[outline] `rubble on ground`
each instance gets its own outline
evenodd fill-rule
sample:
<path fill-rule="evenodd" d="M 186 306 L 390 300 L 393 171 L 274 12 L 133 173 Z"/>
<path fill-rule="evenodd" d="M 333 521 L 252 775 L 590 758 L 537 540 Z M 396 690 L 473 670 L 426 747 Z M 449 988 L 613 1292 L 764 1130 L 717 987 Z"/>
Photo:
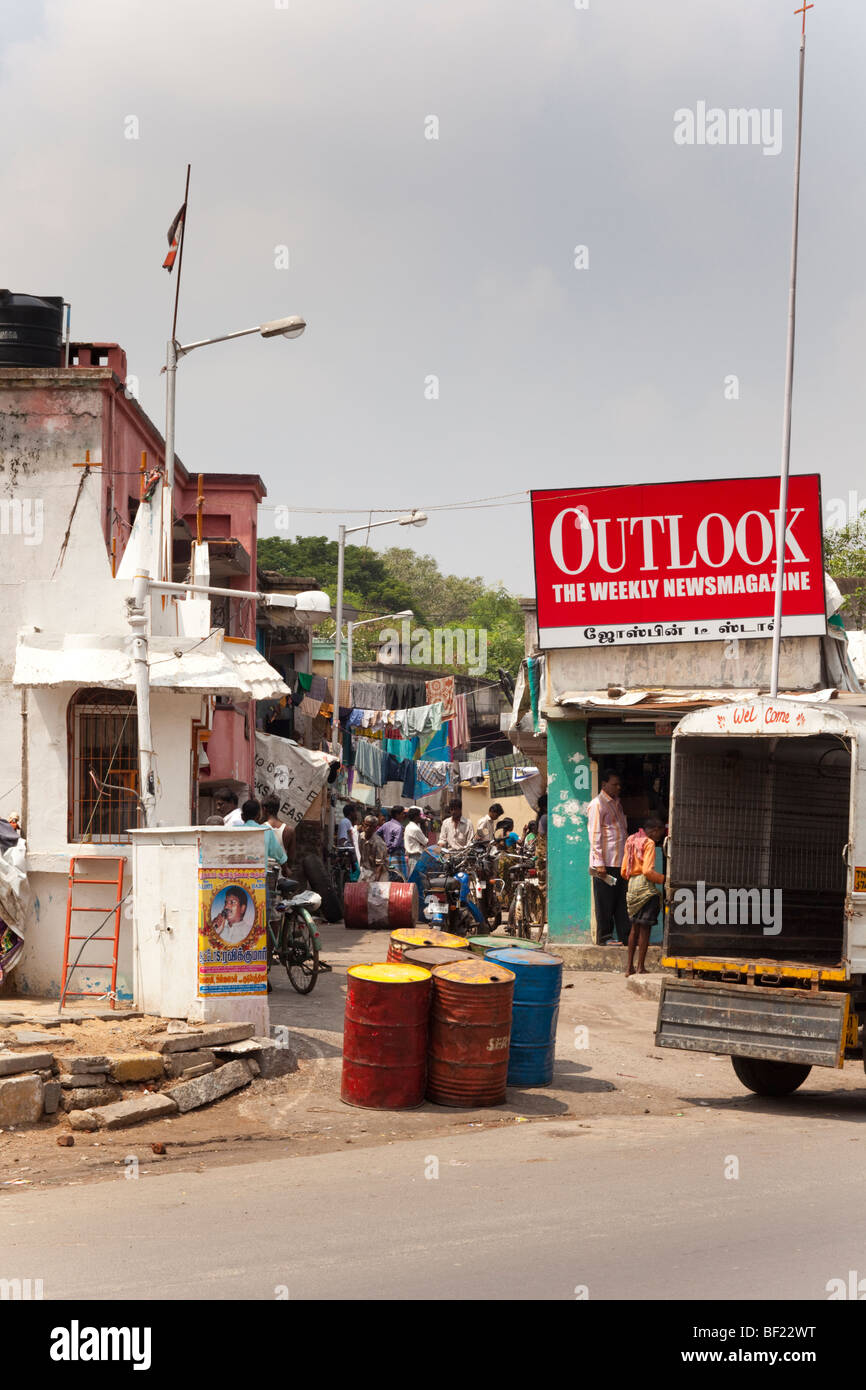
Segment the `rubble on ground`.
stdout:
<path fill-rule="evenodd" d="M 118 1014 L 95 1020 L 64 1020 L 64 1033 L 0 1026 L 0 1129 L 34 1125 L 45 1117 L 78 1130 L 117 1129 L 159 1117 L 181 1114 L 213 1103 L 245 1086 L 258 1075 L 269 1081 L 297 1070 L 297 1055 L 268 1038 L 254 1036 L 254 1025 L 244 1022 L 191 1024 L 181 1021 Z"/>

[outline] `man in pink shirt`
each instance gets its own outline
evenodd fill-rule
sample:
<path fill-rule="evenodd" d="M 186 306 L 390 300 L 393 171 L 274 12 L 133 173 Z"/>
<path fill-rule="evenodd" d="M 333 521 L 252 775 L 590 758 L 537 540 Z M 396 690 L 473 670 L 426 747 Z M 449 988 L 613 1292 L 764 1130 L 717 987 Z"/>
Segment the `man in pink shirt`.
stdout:
<path fill-rule="evenodd" d="M 588 818 L 589 838 L 589 864 L 592 877 L 598 941 L 602 944 L 628 945 L 630 927 L 626 905 L 626 881 L 622 878 L 621 869 L 627 834 L 627 819 L 620 803 L 621 781 L 615 769 L 605 769 L 601 775 L 601 789 L 599 795 L 590 802 Z"/>

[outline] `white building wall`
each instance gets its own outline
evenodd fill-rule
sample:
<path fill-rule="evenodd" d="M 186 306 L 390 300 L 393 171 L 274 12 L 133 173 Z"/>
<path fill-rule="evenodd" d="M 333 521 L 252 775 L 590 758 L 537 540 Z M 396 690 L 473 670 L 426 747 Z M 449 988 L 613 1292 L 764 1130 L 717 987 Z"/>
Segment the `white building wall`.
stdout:
<path fill-rule="evenodd" d="M 126 577 L 113 578 L 101 524 L 101 471 L 95 466 L 88 475 L 80 466 L 88 449 L 93 461 L 101 459 L 104 397 L 95 383 L 39 390 L 0 372 L 0 520 L 3 524 L 4 563 L 0 577 L 0 817 L 19 812 L 25 817 L 29 875 L 34 896 L 32 918 L 26 925 L 25 951 L 12 977 L 18 992 L 59 996 L 70 856 L 107 854 L 127 856 L 126 888 L 132 863 L 131 845 L 72 845 L 67 838 L 68 788 L 67 708 L 77 686 L 28 688 L 26 695 L 28 733 L 25 751 L 22 745 L 22 690 L 12 685 L 18 632 L 26 628 L 48 634 L 73 634 L 84 649 L 94 635 L 129 634 L 126 605 L 132 586 Z M 153 739 L 157 756 L 157 824 L 189 825 L 191 799 L 191 721 L 202 714 L 202 693 L 155 691 L 151 696 Z M 124 908 L 119 953 L 118 994 L 132 998 L 132 899 Z M 81 959 L 110 960 L 111 943 L 92 943 Z M 6 523 L 26 501 L 29 534 Z M 105 971 L 90 976 L 80 971 L 79 989 L 106 984 Z M 111 886 L 90 889 L 92 903 L 113 903 Z M 91 931 L 100 919 L 99 913 L 78 913 Z M 108 921 L 100 934 L 110 934 L 114 923 Z"/>

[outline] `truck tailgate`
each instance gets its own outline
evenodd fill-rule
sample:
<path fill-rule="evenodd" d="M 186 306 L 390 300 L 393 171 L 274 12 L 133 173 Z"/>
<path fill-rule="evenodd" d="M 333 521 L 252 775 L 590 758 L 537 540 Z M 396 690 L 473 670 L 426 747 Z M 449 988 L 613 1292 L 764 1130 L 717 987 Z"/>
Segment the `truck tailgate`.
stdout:
<path fill-rule="evenodd" d="M 769 988 L 695 980 L 665 979 L 662 984 L 655 1042 L 657 1046 L 832 1067 L 842 1066 L 851 996 L 839 992 Z"/>

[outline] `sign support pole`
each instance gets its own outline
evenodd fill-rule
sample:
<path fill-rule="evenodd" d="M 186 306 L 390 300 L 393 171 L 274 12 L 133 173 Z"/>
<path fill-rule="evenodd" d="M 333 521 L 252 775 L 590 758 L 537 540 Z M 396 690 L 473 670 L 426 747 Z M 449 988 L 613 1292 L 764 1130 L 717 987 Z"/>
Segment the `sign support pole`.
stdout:
<path fill-rule="evenodd" d="M 776 534 L 776 562 L 774 618 L 771 665 L 770 696 L 778 696 L 784 581 L 785 546 L 790 453 L 795 334 L 800 177 L 804 83 L 806 10 L 815 6 L 804 1 L 802 9 L 795 12 L 803 15 L 799 59 L 798 113 L 794 169 L 794 190 L 788 320 L 782 455 Z"/>

